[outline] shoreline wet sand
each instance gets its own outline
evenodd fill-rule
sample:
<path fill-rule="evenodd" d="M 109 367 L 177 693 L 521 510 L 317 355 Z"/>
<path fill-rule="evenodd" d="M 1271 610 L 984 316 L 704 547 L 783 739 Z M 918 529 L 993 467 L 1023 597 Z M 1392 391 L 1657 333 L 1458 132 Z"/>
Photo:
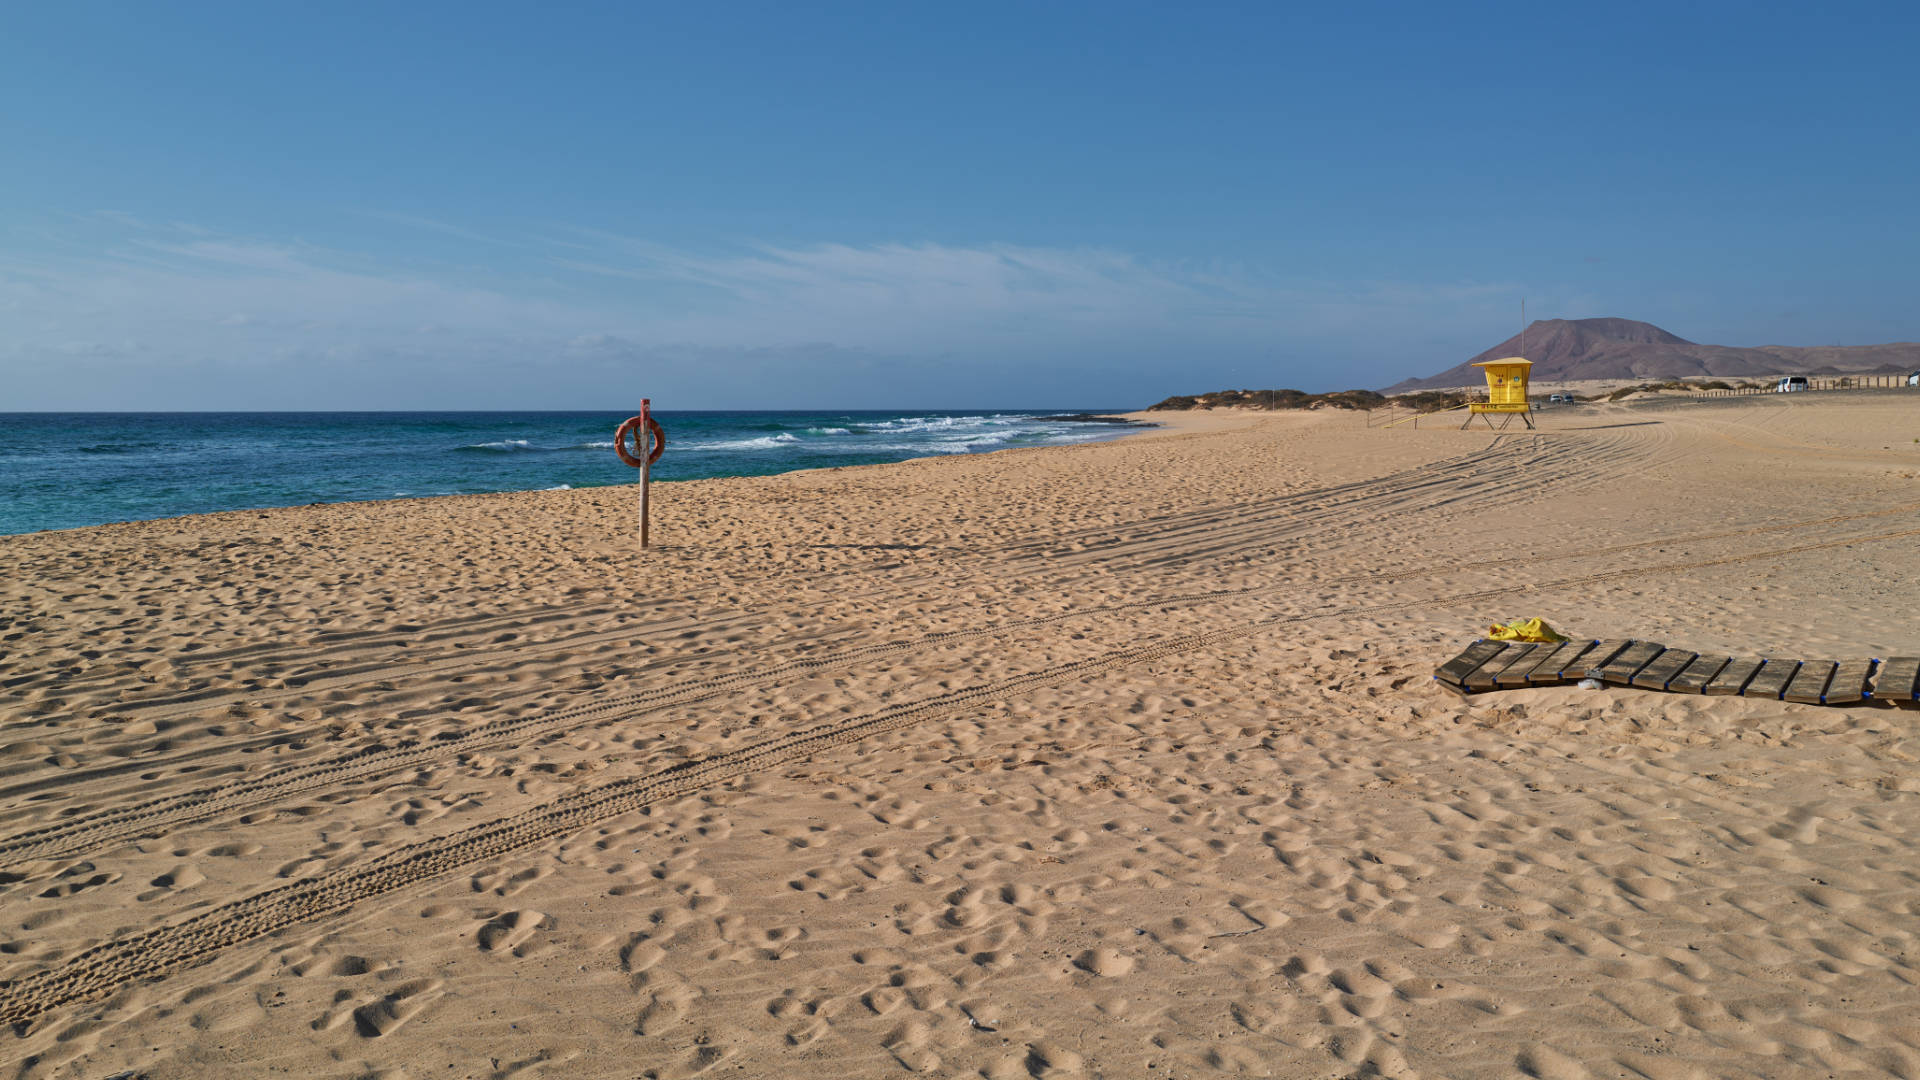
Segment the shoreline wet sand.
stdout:
<path fill-rule="evenodd" d="M 677 485 L 656 491 L 654 552 L 634 552 L 628 487 L 250 511 L 0 539 L 6 599 L 0 910 L 0 1039 L 25 1076 L 490 1075 L 1478 1076 L 1901 1075 L 1920 1068 L 1913 1008 L 1920 793 L 1914 711 L 1557 687 L 1458 700 L 1431 687 L 1431 669 L 1493 620 L 1536 614 L 1571 634 L 1645 637 L 1738 654 L 1911 655 L 1920 458 L 1903 395 L 1586 406 L 1542 416 L 1542 432 L 1366 429 L 1357 413 L 1152 415 L 1171 426 L 1111 442 Z"/>

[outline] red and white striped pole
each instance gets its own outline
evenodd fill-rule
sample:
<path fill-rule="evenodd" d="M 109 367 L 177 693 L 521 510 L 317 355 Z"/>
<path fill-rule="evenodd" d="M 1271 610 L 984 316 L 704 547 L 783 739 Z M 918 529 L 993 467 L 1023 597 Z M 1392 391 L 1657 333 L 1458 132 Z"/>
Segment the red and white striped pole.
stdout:
<path fill-rule="evenodd" d="M 648 547 L 649 537 L 648 497 L 650 484 L 651 448 L 648 444 L 652 441 L 650 433 L 650 398 L 643 398 L 640 414 L 640 423 L 636 441 L 641 461 L 638 512 L 639 537 L 640 547 L 643 551 Z"/>

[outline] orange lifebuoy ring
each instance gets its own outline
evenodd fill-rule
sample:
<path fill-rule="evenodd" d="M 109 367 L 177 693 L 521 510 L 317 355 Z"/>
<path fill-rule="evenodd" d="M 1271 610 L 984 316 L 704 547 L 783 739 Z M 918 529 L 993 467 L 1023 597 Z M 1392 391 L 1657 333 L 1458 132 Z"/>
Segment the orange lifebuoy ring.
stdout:
<path fill-rule="evenodd" d="M 651 435 L 652 447 L 647 453 L 644 461 L 628 451 L 626 443 L 629 434 L 635 434 L 635 450 L 645 450 L 645 437 L 638 434 L 637 430 L 642 423 L 642 417 L 637 416 L 629 418 L 618 427 L 614 441 L 614 447 L 619 458 L 627 465 L 637 468 L 657 462 L 663 452 L 666 440 L 663 429 L 657 421 L 649 414 L 645 419 L 646 430 Z"/>

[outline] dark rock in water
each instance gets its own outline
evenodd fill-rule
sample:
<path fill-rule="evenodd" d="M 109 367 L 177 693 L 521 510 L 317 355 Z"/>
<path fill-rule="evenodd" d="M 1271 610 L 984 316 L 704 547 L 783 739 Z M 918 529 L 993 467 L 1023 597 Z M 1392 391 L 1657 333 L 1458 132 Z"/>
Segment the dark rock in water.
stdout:
<path fill-rule="evenodd" d="M 1043 416 L 1035 419 L 1042 421 L 1110 424 L 1124 426 L 1156 426 L 1147 422 L 1116 416 L 1081 413 L 1080 414 Z"/>

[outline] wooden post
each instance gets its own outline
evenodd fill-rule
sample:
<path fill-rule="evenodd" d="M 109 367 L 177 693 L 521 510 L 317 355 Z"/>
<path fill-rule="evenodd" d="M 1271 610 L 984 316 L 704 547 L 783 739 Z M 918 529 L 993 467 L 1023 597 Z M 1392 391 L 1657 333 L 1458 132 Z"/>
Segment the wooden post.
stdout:
<path fill-rule="evenodd" d="M 640 547 L 643 551 L 648 547 L 649 536 L 648 500 L 650 481 L 650 456 L 652 439 L 649 426 L 650 412 L 650 399 L 643 398 L 640 415 L 641 421 L 636 436 L 636 445 L 642 463 L 639 492 L 638 517 Z"/>

